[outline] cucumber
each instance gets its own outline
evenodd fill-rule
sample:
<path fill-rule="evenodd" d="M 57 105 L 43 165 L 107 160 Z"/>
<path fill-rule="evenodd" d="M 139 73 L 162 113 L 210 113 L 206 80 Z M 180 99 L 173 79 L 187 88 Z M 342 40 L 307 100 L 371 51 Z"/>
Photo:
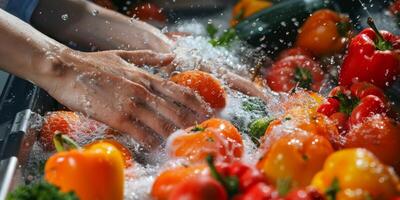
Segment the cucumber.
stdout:
<path fill-rule="evenodd" d="M 297 31 L 311 13 L 322 8 L 329 8 L 334 10 L 338 10 L 338 8 L 332 1 L 334 0 L 288 0 L 282 1 L 270 8 L 264 10 L 242 21 L 235 27 L 237 34 L 241 40 L 245 40 L 250 44 L 254 46 L 262 46 L 266 50 L 268 54 L 273 55 L 283 49 L 293 45 L 294 42 L 297 35 Z"/>

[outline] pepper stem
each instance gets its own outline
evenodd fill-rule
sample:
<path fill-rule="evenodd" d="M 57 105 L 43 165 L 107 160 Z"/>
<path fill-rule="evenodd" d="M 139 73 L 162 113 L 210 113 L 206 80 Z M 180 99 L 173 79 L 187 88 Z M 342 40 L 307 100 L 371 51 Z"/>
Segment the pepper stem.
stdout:
<path fill-rule="evenodd" d="M 54 136 L 53 139 L 54 144 L 57 152 L 61 152 L 66 150 L 65 146 L 68 146 L 68 149 L 79 149 L 81 148 L 76 142 L 66 135 L 59 131 L 56 131 Z"/>
<path fill-rule="evenodd" d="M 378 39 L 378 41 L 376 45 L 379 50 L 391 50 L 392 48 L 392 44 L 384 39 L 382 35 L 377 28 L 372 17 L 368 17 L 367 22 L 368 25 L 372 28 L 376 35 Z"/>
<path fill-rule="evenodd" d="M 239 181 L 237 177 L 236 176 L 232 176 L 224 177 L 218 172 L 214 164 L 214 159 L 212 155 L 208 155 L 206 158 L 206 161 L 210 169 L 211 176 L 221 183 L 227 191 L 230 197 L 234 196 L 238 191 L 239 187 Z"/>

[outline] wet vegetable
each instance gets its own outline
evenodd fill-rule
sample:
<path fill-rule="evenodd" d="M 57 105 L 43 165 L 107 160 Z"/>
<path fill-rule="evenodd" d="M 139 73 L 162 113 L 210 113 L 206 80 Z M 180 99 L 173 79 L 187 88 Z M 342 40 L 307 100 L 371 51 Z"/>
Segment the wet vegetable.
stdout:
<path fill-rule="evenodd" d="M 235 127 L 228 121 L 216 118 L 212 118 L 201 123 L 201 124 L 188 128 L 185 133 L 182 133 L 172 137 L 168 144 L 167 148 L 173 157 L 181 157 L 193 162 L 203 162 L 207 156 L 211 154 L 219 161 L 230 161 L 241 158 L 243 154 L 243 143 L 241 135 Z"/>
<path fill-rule="evenodd" d="M 61 151 L 51 156 L 46 163 L 45 168 L 45 180 L 52 184 L 60 187 L 61 191 L 66 192 L 75 191 L 80 200 L 90 200 L 94 199 L 105 200 L 112 199 L 119 200 L 123 200 L 124 180 L 124 165 L 122 156 L 119 150 L 109 143 L 105 142 L 101 142 L 92 145 L 84 149 L 79 149 L 77 145 L 70 139 L 60 133 L 56 133 L 54 141 L 55 141 L 56 150 Z M 65 151 L 64 145 L 68 145 L 72 149 L 68 151 Z"/>
<path fill-rule="evenodd" d="M 312 181 L 312 186 L 318 189 L 318 191 L 326 195 L 328 199 L 344 200 L 345 199 L 390 199 L 399 194 L 399 182 L 398 178 L 391 169 L 384 165 L 370 152 L 364 149 L 347 149 L 336 152 L 327 158 L 327 159 L 322 170 L 316 174 Z"/>
<path fill-rule="evenodd" d="M 398 56 L 399 45 L 399 37 L 387 31 L 378 31 L 378 30 L 370 17 L 367 23 L 373 28 L 367 28 L 351 40 L 348 50 L 348 52 L 341 67 L 339 77 L 339 84 L 342 86 L 349 86 L 355 82 L 360 82 L 365 81 L 373 84 L 381 88 L 385 88 L 391 85 L 400 72 L 400 64 Z"/>
<path fill-rule="evenodd" d="M 308 50 L 312 53 L 317 56 L 331 55 L 337 53 L 341 53 L 344 49 L 349 39 L 351 32 L 351 26 L 348 17 L 344 15 L 340 14 L 328 9 L 322 9 L 313 13 L 306 21 L 299 30 L 299 33 L 297 37 L 296 44 L 297 46 Z"/>
<path fill-rule="evenodd" d="M 171 81 L 189 88 L 195 91 L 203 98 L 205 102 L 209 103 L 212 108 L 220 109 L 225 107 L 226 103 L 226 94 L 224 89 L 221 85 L 221 83 L 210 74 L 200 71 L 195 70 L 191 71 L 186 71 L 178 74 L 171 77 Z"/>
<path fill-rule="evenodd" d="M 59 188 L 49 183 L 42 181 L 44 182 L 33 183 L 29 185 L 26 185 L 20 186 L 12 192 L 8 194 L 7 198 L 5 199 L 10 200 L 35 200 L 33 199 L 40 200 L 77 200 L 79 199 L 75 194 L 74 192 L 70 192 L 66 193 L 60 191 Z"/>

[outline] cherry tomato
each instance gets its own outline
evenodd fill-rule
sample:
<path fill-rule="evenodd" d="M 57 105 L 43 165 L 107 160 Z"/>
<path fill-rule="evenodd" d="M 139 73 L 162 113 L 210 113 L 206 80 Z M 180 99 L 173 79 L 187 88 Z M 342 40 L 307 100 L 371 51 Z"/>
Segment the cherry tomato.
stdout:
<path fill-rule="evenodd" d="M 228 121 L 221 119 L 213 118 L 208 120 L 207 120 L 197 126 L 188 128 L 185 132 L 170 136 L 169 140 L 167 143 L 167 148 L 172 156 L 185 158 L 193 162 L 203 162 L 208 155 L 211 154 L 215 157 L 217 161 L 224 161 L 228 162 L 242 157 L 243 151 L 243 143 L 242 138 L 238 130 Z"/>
<path fill-rule="evenodd" d="M 350 130 L 345 136 L 346 140 L 345 147 L 348 148 L 358 147 L 367 149 L 373 153 L 383 162 L 388 165 L 393 166 L 399 173 L 400 171 L 400 127 L 398 123 L 391 119 L 385 116 L 380 115 L 376 115 Z"/>
<path fill-rule="evenodd" d="M 335 113 L 339 111 L 340 105 L 340 101 L 334 98 L 328 98 L 326 103 L 322 104 L 318 109 L 317 112 L 321 113 L 327 116 L 330 116 Z"/>
<path fill-rule="evenodd" d="M 273 90 L 277 92 L 288 92 L 292 90 L 296 87 L 299 87 L 316 91 L 319 91 L 320 87 L 324 78 L 324 73 L 321 68 L 320 64 L 310 58 L 303 56 L 291 56 L 277 61 L 273 65 L 269 70 L 266 76 L 268 86 Z"/>
<path fill-rule="evenodd" d="M 218 181 L 211 177 L 206 175 L 201 176 L 197 176 L 191 177 L 178 184 L 171 194 L 169 200 L 227 200 L 228 196 L 224 188 Z"/>
<path fill-rule="evenodd" d="M 349 124 L 351 127 L 357 124 L 362 122 L 367 118 L 372 116 L 376 114 L 386 113 L 388 109 L 384 102 L 379 98 L 373 95 L 369 95 L 361 99 L 360 103 L 354 108 L 349 119 Z"/>

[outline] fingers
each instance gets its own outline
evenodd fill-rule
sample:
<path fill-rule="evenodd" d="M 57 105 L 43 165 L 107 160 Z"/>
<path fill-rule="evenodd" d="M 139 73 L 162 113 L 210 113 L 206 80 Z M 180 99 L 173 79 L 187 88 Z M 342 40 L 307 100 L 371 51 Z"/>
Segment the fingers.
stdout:
<path fill-rule="evenodd" d="M 130 63 L 134 64 L 138 66 L 142 66 L 147 65 L 151 66 L 160 67 L 165 66 L 169 64 L 173 61 L 175 57 L 174 54 L 164 54 L 158 53 L 148 50 L 140 50 L 136 51 L 115 51 L 118 56 L 119 56 L 127 62 Z"/>
<path fill-rule="evenodd" d="M 145 100 L 150 107 L 169 119 L 180 128 L 185 128 L 206 119 L 212 115 L 212 111 L 206 103 L 194 92 L 187 88 L 178 85 L 174 83 L 149 74 L 137 68 L 128 68 L 123 76 L 133 82 L 144 87 L 146 91 L 142 91 L 138 94 L 135 94 L 136 97 L 140 97 Z M 182 105 L 182 106 L 175 104 L 175 102 Z"/>

